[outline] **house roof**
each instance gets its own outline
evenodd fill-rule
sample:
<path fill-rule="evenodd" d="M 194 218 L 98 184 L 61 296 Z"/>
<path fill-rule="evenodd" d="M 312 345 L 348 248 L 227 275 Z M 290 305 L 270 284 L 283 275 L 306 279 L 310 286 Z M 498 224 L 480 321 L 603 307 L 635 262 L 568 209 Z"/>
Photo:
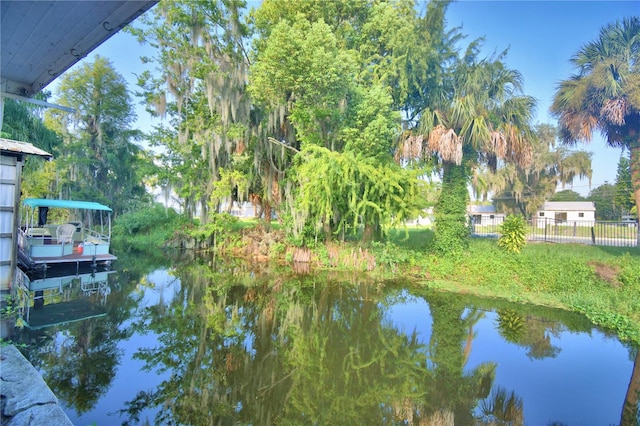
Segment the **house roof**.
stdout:
<path fill-rule="evenodd" d="M 30 97 L 37 93 L 77 62 L 85 57 L 99 45 L 158 2 L 158 0 L 88 1 L 27 1 L 1 0 L 0 6 L 0 92 L 14 95 Z"/>
<path fill-rule="evenodd" d="M 495 206 L 491 205 L 469 205 L 468 208 L 468 212 L 471 213 L 481 213 L 492 214 L 496 213 L 496 209 Z"/>
<path fill-rule="evenodd" d="M 3 138 L 0 138 L 0 152 L 3 154 L 7 154 L 15 156 L 19 156 L 23 154 L 35 155 L 50 159 L 54 156 L 51 154 L 41 149 L 36 147 L 30 143 L 17 141 Z"/>
<path fill-rule="evenodd" d="M 546 201 L 540 210 L 547 211 L 596 211 L 595 206 L 593 202 L 589 201 L 570 201 L 558 202 Z"/>

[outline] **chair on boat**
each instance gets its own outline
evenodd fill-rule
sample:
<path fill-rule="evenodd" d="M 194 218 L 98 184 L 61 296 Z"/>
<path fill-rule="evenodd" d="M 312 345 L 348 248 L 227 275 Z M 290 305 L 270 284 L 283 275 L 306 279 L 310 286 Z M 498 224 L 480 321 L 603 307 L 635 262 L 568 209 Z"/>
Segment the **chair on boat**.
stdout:
<path fill-rule="evenodd" d="M 56 233 L 56 239 L 59 244 L 68 243 L 73 243 L 73 236 L 76 229 L 76 226 L 72 224 L 64 224 L 57 227 Z"/>

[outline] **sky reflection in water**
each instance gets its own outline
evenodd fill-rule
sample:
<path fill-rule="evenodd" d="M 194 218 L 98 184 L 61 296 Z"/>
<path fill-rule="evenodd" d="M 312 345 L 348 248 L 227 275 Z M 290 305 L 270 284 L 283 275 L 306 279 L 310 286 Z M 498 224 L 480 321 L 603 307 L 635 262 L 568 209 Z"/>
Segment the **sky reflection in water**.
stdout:
<path fill-rule="evenodd" d="M 311 289 L 299 278 L 302 287 L 285 290 L 272 289 L 276 297 L 294 298 L 287 318 L 294 314 L 300 318 L 301 330 L 288 337 L 288 342 L 318 331 L 333 353 L 323 356 L 312 347 L 304 348 L 308 363 L 318 362 L 329 377 L 311 376 L 310 383 L 329 383 L 351 374 L 369 374 L 366 370 L 340 371 L 341 358 L 329 359 L 337 353 L 357 354 L 363 357 L 385 350 L 358 347 L 352 340 L 362 340 L 363 344 L 376 344 L 380 335 L 409 342 L 415 330 L 417 345 L 401 347 L 414 353 L 408 359 L 421 360 L 420 374 L 426 374 L 415 387 L 422 400 L 412 400 L 417 417 L 435 404 L 447 404 L 447 396 L 437 395 L 441 388 L 457 391 L 458 386 L 469 386 L 474 371 L 496 364 L 491 390 L 502 388 L 522 399 L 525 425 L 547 425 L 557 421 L 569 425 L 619 425 L 622 407 L 632 371 L 634 352 L 617 340 L 585 325 L 583 318 L 562 313 L 557 315 L 572 324 L 566 325 L 557 319 L 519 311 L 517 305 L 492 306 L 490 302 L 413 290 L 391 285 L 387 291 L 360 285 L 344 291 L 335 283 L 324 288 L 315 282 Z M 157 365 L 138 358 L 141 348 L 164 352 L 167 339 L 183 338 L 187 345 L 199 336 L 183 336 L 169 329 L 159 334 L 149 325 L 164 318 L 168 309 L 184 302 L 185 295 L 198 293 L 165 270 L 158 270 L 147 275 L 132 288 L 123 287 L 121 296 L 110 295 L 107 304 L 130 303 L 128 315 L 119 322 L 104 318 L 89 321 L 112 321 L 123 338 L 97 344 L 98 349 L 106 345 L 105 353 L 119 353 L 114 377 L 107 377 L 90 408 L 83 413 L 75 409 L 79 404 L 64 393 L 60 398 L 74 424 L 88 424 L 157 423 L 156 414 L 167 412 L 160 403 L 137 408 L 137 420 L 119 414 L 140 392 L 189 387 L 185 380 L 201 380 L 219 373 L 225 362 L 214 364 L 216 353 L 225 349 L 244 356 L 245 369 L 254 373 L 262 371 L 256 366 L 277 352 L 279 358 L 289 358 L 291 349 L 276 343 L 276 337 L 253 348 L 258 327 L 248 312 L 255 310 L 264 317 L 265 307 L 252 306 L 251 298 L 260 297 L 248 290 L 240 290 L 236 296 L 228 296 L 227 314 L 240 304 L 240 317 L 248 316 L 232 327 L 241 332 L 235 345 L 233 336 L 220 340 L 224 346 L 205 350 L 202 377 L 189 371 L 191 359 L 181 360 L 184 371 L 174 371 L 165 364 L 170 357 L 159 357 Z M 57 343 L 57 349 L 29 348 L 30 355 L 46 379 L 64 367 L 64 353 L 61 342 L 73 340 L 78 323 L 39 331 Z M 276 409 L 271 418 L 289 420 L 301 417 L 287 417 L 291 408 L 276 399 L 296 389 L 295 358 L 273 364 L 278 370 L 264 372 L 280 375 L 273 393 L 275 402 L 263 400 L 264 409 Z M 259 424 L 263 418 L 246 419 L 243 405 L 257 390 L 239 391 L 234 387 L 230 400 L 231 413 L 222 417 L 233 422 Z M 458 416 L 469 406 L 474 415 L 481 416 L 481 397 L 463 398 L 452 403 Z M 228 382 L 224 385 L 246 387 L 247 378 L 233 369 L 234 361 L 226 360 Z M 398 391 L 397 384 L 373 373 L 374 378 L 362 381 L 390 387 L 390 395 Z M 290 320 L 279 317 L 276 305 L 274 333 L 287 333 L 285 323 Z M 198 417 L 177 417 L 169 412 L 168 419 L 196 424 Z M 366 386 L 355 384 L 344 388 L 367 394 Z M 325 392 L 337 392 L 337 398 L 345 397 L 339 388 L 329 385 Z M 316 325 L 324 312 L 330 314 L 331 322 Z M 390 414 L 400 409 L 392 402 L 380 400 L 381 407 L 392 403 Z M 440 377 L 452 377 L 456 384 L 438 382 Z M 445 347 L 442 342 L 452 342 L 458 347 Z M 434 317 L 439 318 L 439 328 L 434 326 Z M 61 352 L 48 359 L 50 351 Z M 375 371 L 379 362 L 371 359 Z M 69 366 L 87 365 L 77 361 Z M 155 401 L 173 396 L 169 393 Z M 463 370 L 455 372 L 459 362 Z M 79 370 L 74 376 L 84 377 Z M 441 323 L 451 319 L 452 325 Z M 434 386 L 425 390 L 420 386 Z M 455 359 L 446 359 L 448 353 Z"/>
<path fill-rule="evenodd" d="M 544 332 L 556 354 L 539 359 L 530 355 L 531 349 L 506 341 L 500 334 L 497 327 L 498 313 L 487 310 L 473 328 L 475 335 L 466 368 L 467 372 L 485 362 L 494 362 L 498 364 L 494 384 L 516 392 L 524 401 L 524 417 L 527 425 L 548 425 L 555 421 L 570 425 L 611 425 L 620 423 L 620 415 L 633 365 L 628 349 L 617 338 L 608 336 L 596 329 L 588 333 L 563 330 L 556 332 Z M 404 305 L 392 307 L 389 317 L 397 327 L 407 330 L 417 327 L 422 342 L 428 344 L 431 334 L 432 320 L 428 314 L 429 306 L 426 301 L 414 299 Z"/>

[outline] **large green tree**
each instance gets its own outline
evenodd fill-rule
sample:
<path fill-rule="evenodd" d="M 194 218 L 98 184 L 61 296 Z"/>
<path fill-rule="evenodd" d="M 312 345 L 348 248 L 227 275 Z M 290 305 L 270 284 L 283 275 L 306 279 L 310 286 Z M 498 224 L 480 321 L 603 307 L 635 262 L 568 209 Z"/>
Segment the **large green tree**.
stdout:
<path fill-rule="evenodd" d="M 577 73 L 559 84 L 551 109 L 559 121 L 562 139 L 566 143 L 589 142 L 597 129 L 604 135 L 609 146 L 627 148 L 630 153 L 631 177 L 636 207 L 640 206 L 640 17 L 629 17 L 604 26 L 595 40 L 584 45 L 570 60 L 577 69 Z"/>
<path fill-rule="evenodd" d="M 267 146 L 280 152 L 279 164 L 285 173 L 288 185 L 282 188 L 297 235 L 307 221 L 314 230 L 318 224 L 327 234 L 345 230 L 345 223 L 351 231 L 364 227 L 364 238 L 375 237 L 392 216 L 403 218 L 418 205 L 414 198 L 418 193 L 417 173 L 407 173 L 393 163 L 394 145 L 401 132 L 401 111 L 417 110 L 416 103 L 409 107 L 409 94 L 427 87 L 426 77 L 416 83 L 406 59 L 412 46 L 419 46 L 411 60 L 423 76 L 427 61 L 439 56 L 425 38 L 421 43 L 413 34 L 420 33 L 418 23 L 423 22 L 410 1 L 379 2 L 375 1 L 347 2 L 300 1 L 286 2 L 266 1 L 252 15 L 257 34 L 250 73 L 250 89 L 256 108 L 263 114 L 261 142 L 267 138 Z M 384 171 L 386 179 L 371 179 L 372 172 Z M 427 15 L 442 26 L 442 14 L 433 17 L 428 10 Z M 436 24 L 432 31 L 426 31 L 424 22 L 422 34 L 438 33 Z M 323 195 L 314 199 L 311 187 Z M 397 197 L 404 198 L 404 203 L 389 202 Z M 274 167 L 271 160 L 264 166 Z M 412 175 L 412 183 L 405 180 Z"/>
<path fill-rule="evenodd" d="M 348 96 L 354 89 L 354 80 L 356 72 L 356 65 L 352 54 L 340 47 L 338 40 L 328 25 L 322 21 L 311 22 L 299 16 L 293 23 L 282 19 L 272 30 L 263 52 L 258 55 L 251 69 L 251 93 L 258 104 L 269 109 L 276 109 L 281 105 L 287 105 L 287 118 L 295 128 L 295 144 L 311 144 L 324 146 L 332 150 L 340 150 L 339 137 L 345 117 L 344 111 Z"/>
<path fill-rule="evenodd" d="M 240 0 L 204 0 L 187 2 L 162 2 L 149 14 L 142 16 L 142 28 L 132 30 L 139 40 L 156 48 L 156 56 L 143 58 L 144 62 L 156 64 L 159 73 L 144 72 L 139 79 L 139 86 L 152 114 L 170 119 L 151 136 L 151 142 L 165 148 L 161 159 L 168 172 L 162 175 L 159 182 L 168 190 L 176 190 L 187 213 L 194 216 L 198 211 L 202 223 L 207 223 L 209 211 L 216 212 L 220 202 L 214 194 L 221 169 L 230 167 L 234 155 L 241 155 L 250 143 L 247 137 L 251 105 L 246 93 L 248 59 L 244 44 L 248 30 L 241 17 L 246 2 Z"/>
<path fill-rule="evenodd" d="M 61 78 L 56 103 L 74 108 L 75 113 L 71 114 L 51 109 L 49 119 L 56 130 L 62 134 L 64 143 L 57 161 L 58 171 L 62 176 L 57 191 L 61 197 L 82 199 L 100 202 L 110 205 L 116 214 L 130 210 L 138 202 L 147 202 L 146 192 L 143 182 L 143 173 L 149 168 L 149 161 L 144 152 L 136 142 L 141 137 L 140 132 L 132 129 L 135 115 L 131 98 L 124 79 L 114 68 L 110 61 L 104 57 L 96 56 L 93 61 L 85 62 L 75 69 L 64 74 Z"/>

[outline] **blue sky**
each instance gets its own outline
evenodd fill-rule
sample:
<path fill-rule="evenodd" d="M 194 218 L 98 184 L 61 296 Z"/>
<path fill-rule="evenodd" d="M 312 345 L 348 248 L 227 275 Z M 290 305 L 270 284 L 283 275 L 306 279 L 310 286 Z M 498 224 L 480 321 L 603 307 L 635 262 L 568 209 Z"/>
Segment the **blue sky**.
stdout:
<path fill-rule="evenodd" d="M 454 3 L 448 8 L 447 21 L 450 27 L 462 26 L 462 33 L 469 35 L 466 41 L 485 36 L 485 51 L 489 54 L 509 48 L 506 60 L 509 67 L 520 71 L 524 79 L 524 92 L 538 99 L 537 122 L 558 124 L 548 113 L 558 82 L 570 77 L 575 71 L 569 60 L 584 44 L 596 39 L 602 27 L 625 17 L 640 15 L 640 1 L 473 1 L 469 0 Z M 593 175 L 591 189 L 607 182 L 614 183 L 621 150 L 607 147 L 601 135 L 596 134 L 590 144 L 576 146 L 593 153 L 592 160 Z M 575 181 L 572 189 L 584 195 L 590 191 L 588 181 Z"/>
<path fill-rule="evenodd" d="M 506 60 L 509 67 L 519 70 L 523 75 L 525 93 L 538 99 L 537 122 L 556 124 L 548 112 L 557 84 L 575 72 L 569 61 L 582 45 L 595 39 L 604 25 L 629 16 L 640 16 L 640 1 L 484 1 L 466 0 L 452 3 L 449 7 L 446 19 L 449 27 L 462 26 L 462 33 L 467 35 L 465 43 L 480 37 L 485 37 L 484 50 L 487 55 L 509 48 Z M 120 32 L 95 50 L 89 57 L 99 54 L 110 59 L 116 68 L 127 80 L 131 91 L 135 91 L 136 74 L 141 73 L 145 68 L 138 57 L 151 54 L 138 44 L 132 36 Z M 606 182 L 615 183 L 617 163 L 621 153 L 620 149 L 607 148 L 602 137 L 598 133 L 590 144 L 578 147 L 592 152 L 593 175 L 591 189 Z M 138 128 L 148 131 L 153 122 L 142 106 L 138 106 Z M 575 181 L 572 189 L 586 196 L 590 189 L 588 181 Z M 248 1 L 249 6 L 257 6 L 259 1 Z"/>

